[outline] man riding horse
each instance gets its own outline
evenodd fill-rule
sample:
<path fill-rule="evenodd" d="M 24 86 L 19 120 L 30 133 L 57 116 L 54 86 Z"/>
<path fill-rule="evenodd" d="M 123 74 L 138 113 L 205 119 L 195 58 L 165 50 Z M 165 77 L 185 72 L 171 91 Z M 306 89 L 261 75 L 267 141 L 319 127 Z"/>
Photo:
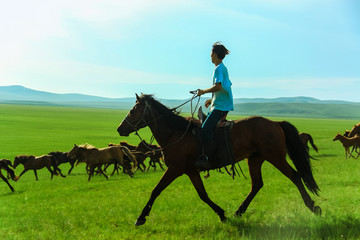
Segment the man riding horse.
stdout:
<path fill-rule="evenodd" d="M 199 133 L 202 144 L 202 153 L 199 159 L 195 164 L 199 169 L 209 169 L 211 166 L 211 161 L 215 149 L 216 143 L 214 140 L 213 132 L 219 121 L 226 116 L 229 111 L 233 110 L 233 99 L 231 87 L 232 84 L 229 78 L 229 75 L 226 66 L 222 63 L 225 56 L 229 54 L 229 50 L 224 47 L 219 41 L 212 45 L 211 60 L 215 67 L 213 78 L 213 86 L 207 89 L 199 89 L 196 95 L 200 96 L 207 93 L 212 93 L 212 99 L 208 99 L 205 103 L 205 107 L 209 107 L 211 105 L 209 114 L 205 121 L 203 122 Z"/>

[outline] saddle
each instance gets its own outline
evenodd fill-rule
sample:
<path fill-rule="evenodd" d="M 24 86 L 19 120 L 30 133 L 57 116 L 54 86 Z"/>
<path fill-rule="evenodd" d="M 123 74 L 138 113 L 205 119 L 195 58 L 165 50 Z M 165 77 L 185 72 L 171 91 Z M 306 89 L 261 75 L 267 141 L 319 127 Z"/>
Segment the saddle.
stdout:
<path fill-rule="evenodd" d="M 216 169 L 224 167 L 228 165 L 235 164 L 235 158 L 232 146 L 231 135 L 231 130 L 233 126 L 234 122 L 230 120 L 230 121 L 226 120 L 227 114 L 218 122 L 217 126 L 214 131 L 215 148 L 214 153 L 211 159 L 210 165 L 211 165 L 210 169 L 206 169 L 208 170 L 212 169 Z M 198 117 L 201 123 L 206 119 L 207 115 L 203 114 L 201 106 L 200 108 L 199 106 Z"/>

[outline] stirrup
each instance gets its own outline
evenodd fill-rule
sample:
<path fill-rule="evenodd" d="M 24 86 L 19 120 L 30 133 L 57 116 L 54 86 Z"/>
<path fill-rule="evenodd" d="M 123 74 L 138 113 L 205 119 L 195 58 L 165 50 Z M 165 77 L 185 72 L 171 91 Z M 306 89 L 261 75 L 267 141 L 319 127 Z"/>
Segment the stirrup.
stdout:
<path fill-rule="evenodd" d="M 201 154 L 199 158 L 196 162 L 195 160 L 195 165 L 198 169 L 203 170 L 205 170 L 210 169 L 211 165 L 209 159 L 207 155 L 203 153 L 202 156 Z"/>

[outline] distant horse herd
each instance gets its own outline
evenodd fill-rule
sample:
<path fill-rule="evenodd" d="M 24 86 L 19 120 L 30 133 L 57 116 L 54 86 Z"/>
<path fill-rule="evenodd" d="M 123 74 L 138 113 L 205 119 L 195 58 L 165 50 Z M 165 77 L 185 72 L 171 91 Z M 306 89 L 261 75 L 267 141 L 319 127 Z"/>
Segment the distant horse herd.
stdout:
<path fill-rule="evenodd" d="M 71 167 L 68 172 L 69 176 L 74 167 L 81 163 L 85 163 L 88 176 L 88 182 L 95 173 L 104 175 L 107 180 L 109 176 L 106 174 L 106 170 L 110 165 L 114 165 L 114 169 L 111 175 L 114 175 L 115 172 L 119 173 L 119 170 L 132 177 L 138 168 L 141 172 L 148 171 L 151 166 L 155 171 L 158 165 L 164 171 L 163 160 L 164 162 L 160 147 L 158 145 L 150 144 L 143 140 L 137 145 L 132 145 L 124 141 L 122 141 L 118 144 L 109 143 L 107 147 L 99 149 L 89 144 L 76 145 L 68 152 L 63 152 L 55 151 L 41 156 L 25 155 L 16 155 L 13 163 L 9 159 L 0 159 L 0 176 L 8 185 L 12 192 L 14 189 L 9 182 L 8 179 L 18 181 L 21 176 L 29 170 L 33 170 L 35 175 L 36 180 L 38 180 L 37 170 L 45 168 L 50 172 L 52 180 L 54 175 L 58 175 L 65 177 L 59 167 L 60 164 L 69 163 Z M 22 163 L 24 170 L 17 177 L 14 170 Z M 6 178 L 1 171 L 2 169 L 8 173 Z M 145 164 L 145 161 L 148 157 L 149 159 L 148 168 Z"/>

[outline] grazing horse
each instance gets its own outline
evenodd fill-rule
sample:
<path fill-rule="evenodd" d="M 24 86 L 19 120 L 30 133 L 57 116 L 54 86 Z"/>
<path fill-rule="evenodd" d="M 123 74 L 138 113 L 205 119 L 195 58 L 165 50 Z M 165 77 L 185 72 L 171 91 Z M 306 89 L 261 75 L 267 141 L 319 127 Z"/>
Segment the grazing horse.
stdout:
<path fill-rule="evenodd" d="M 334 137 L 333 141 L 339 140 L 342 144 L 345 149 L 345 153 L 346 159 L 349 157 L 353 157 L 358 159 L 359 153 L 358 153 L 357 157 L 355 157 L 352 155 L 352 151 L 355 149 L 360 147 L 360 136 L 350 137 L 346 137 L 340 134 L 340 133 L 336 133 L 338 134 Z M 353 147 L 353 149 L 350 153 L 350 147 Z"/>
<path fill-rule="evenodd" d="M 89 175 L 88 182 L 94 174 L 96 166 L 100 171 L 108 180 L 108 176 L 101 170 L 101 166 L 105 164 L 116 164 L 114 165 L 120 164 L 124 168 L 125 172 L 131 176 L 133 175 L 132 169 L 130 162 L 126 161 L 124 158 L 125 154 L 135 166 L 136 165 L 136 161 L 133 157 L 130 152 L 126 147 L 120 146 L 112 146 L 104 148 L 99 149 L 87 144 L 77 146 L 75 143 L 73 148 L 68 154 L 69 157 L 74 157 L 78 158 L 87 164 L 87 168 L 89 168 Z"/>
<path fill-rule="evenodd" d="M 299 133 L 300 138 L 301 140 L 304 144 L 307 150 L 309 151 L 308 143 L 309 141 L 311 145 L 316 152 L 318 152 L 318 148 L 317 147 L 314 143 L 312 138 L 310 134 L 306 133 Z"/>
<path fill-rule="evenodd" d="M 3 170 L 7 171 L 8 174 L 10 174 L 12 180 L 17 181 L 19 177 L 15 176 L 14 170 L 13 170 L 9 167 L 12 167 L 11 161 L 7 159 L 1 159 L 0 162 L 0 176 L 7 184 L 13 193 L 15 191 L 13 187 L 10 184 L 6 177 L 2 174 L 1 170 L 3 169 Z"/>
<path fill-rule="evenodd" d="M 58 175 L 58 174 L 55 169 L 54 172 L 51 168 L 53 165 L 52 161 L 52 157 L 49 155 L 44 155 L 36 157 L 37 156 L 27 155 L 20 155 L 15 157 L 14 164 L 13 163 L 14 170 L 19 164 L 23 164 L 24 168 L 24 169 L 19 176 L 19 178 L 26 172 L 29 170 L 33 170 L 37 181 L 38 181 L 37 170 L 41 169 L 45 167 L 48 169 L 51 174 L 51 179 L 53 179 L 53 175 Z"/>
<path fill-rule="evenodd" d="M 240 120 L 235 120 L 231 132 L 231 141 L 236 162 L 247 158 L 252 184 L 251 191 L 235 213 L 240 217 L 246 210 L 252 200 L 263 185 L 261 167 L 265 159 L 278 169 L 296 185 L 306 206 L 314 213 L 321 214 L 321 208 L 314 203 L 304 186 L 303 182 L 312 193 L 318 194 L 319 188 L 313 177 L 309 156 L 299 136 L 297 129 L 288 122 L 275 122 L 262 117 L 251 117 Z M 193 121 L 187 120 L 156 100 L 150 95 L 136 95 L 136 103 L 121 123 L 117 129 L 118 133 L 122 136 L 127 136 L 131 133 L 147 126 L 151 129 L 153 136 L 162 148 L 167 169 L 157 185 L 152 192 L 150 198 L 143 209 L 135 224 L 137 226 L 144 224 L 155 200 L 165 188 L 181 175 L 186 174 L 190 179 L 201 199 L 211 207 L 219 216 L 221 221 L 227 220 L 224 210 L 217 205 L 208 197 L 199 172 L 194 163 L 199 157 L 200 153 L 197 143 L 197 139 L 191 131 L 200 126 Z M 297 170 L 293 169 L 286 160 L 287 151 Z"/>

